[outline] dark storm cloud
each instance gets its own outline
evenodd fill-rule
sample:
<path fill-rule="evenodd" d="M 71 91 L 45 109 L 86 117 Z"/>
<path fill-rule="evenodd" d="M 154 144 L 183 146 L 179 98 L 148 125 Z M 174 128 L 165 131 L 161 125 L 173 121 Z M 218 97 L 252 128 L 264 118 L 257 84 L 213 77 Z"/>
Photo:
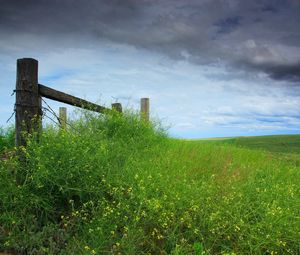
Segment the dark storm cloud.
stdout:
<path fill-rule="evenodd" d="M 235 17 L 229 17 L 225 19 L 219 21 L 214 24 L 214 25 L 218 27 L 217 33 L 229 33 L 235 30 L 240 24 L 241 17 L 237 16 L 233 16 Z"/>
<path fill-rule="evenodd" d="M 241 61 L 243 62 L 236 62 L 235 65 L 239 65 L 238 66 L 253 72 L 262 72 L 266 73 L 269 77 L 275 80 L 283 81 L 287 81 L 295 83 L 299 83 L 300 81 L 300 62 L 296 63 L 290 63 L 292 64 L 287 63 L 285 64 L 265 62 L 267 63 L 259 63 L 247 62 Z M 240 76 L 242 75 L 241 73 Z"/>
<path fill-rule="evenodd" d="M 266 73 L 270 74 L 270 76 L 274 79 L 283 80 L 287 80 L 291 81 L 298 82 L 300 81 L 300 63 L 296 63 L 298 64 L 290 65 L 283 65 L 267 66 L 262 69 L 264 69 Z"/>
<path fill-rule="evenodd" d="M 0 0 L 0 37 L 19 34 L 32 34 L 52 40 L 59 37 L 77 40 L 81 37 L 86 37 L 95 42 L 104 40 L 128 44 L 165 54 L 175 59 L 184 59 L 200 65 L 221 65 L 235 69 L 253 73 L 261 72 L 276 80 L 284 80 L 296 83 L 300 81 L 300 72 L 299 68 L 300 58 L 300 34 L 299 30 L 300 18 L 300 1 L 296 0 L 253 1 L 223 0 L 182 1 L 178 0 L 167 0 L 163 1 L 153 0 L 59 0 L 26 0 Z"/>

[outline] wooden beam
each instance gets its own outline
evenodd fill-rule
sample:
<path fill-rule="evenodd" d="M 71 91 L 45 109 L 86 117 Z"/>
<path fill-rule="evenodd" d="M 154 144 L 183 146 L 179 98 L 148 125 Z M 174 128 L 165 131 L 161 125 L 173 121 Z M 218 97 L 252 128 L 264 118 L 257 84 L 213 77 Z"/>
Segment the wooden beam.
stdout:
<path fill-rule="evenodd" d="M 40 95 L 47 98 L 74 106 L 93 111 L 101 113 L 106 113 L 111 112 L 111 109 L 106 108 L 102 106 L 98 105 L 82 99 L 56 90 L 48 87 L 41 84 L 39 84 L 39 91 Z"/>
<path fill-rule="evenodd" d="M 22 146 L 26 146 L 26 139 L 23 134 L 35 133 L 39 134 L 41 125 L 41 117 L 42 113 L 41 108 L 41 100 L 38 89 L 38 61 L 34 59 L 30 58 L 17 59 L 17 67 L 16 94 L 16 103 L 15 105 L 16 109 L 15 122 L 16 134 L 16 138 L 15 142 L 17 147 Z"/>

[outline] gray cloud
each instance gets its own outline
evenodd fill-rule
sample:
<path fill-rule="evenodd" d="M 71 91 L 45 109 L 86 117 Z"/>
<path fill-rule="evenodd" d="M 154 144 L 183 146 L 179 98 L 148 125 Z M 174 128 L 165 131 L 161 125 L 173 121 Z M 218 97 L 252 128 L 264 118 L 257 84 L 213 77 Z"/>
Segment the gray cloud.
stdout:
<path fill-rule="evenodd" d="M 241 71 L 255 75 L 260 72 L 264 73 L 274 80 L 284 80 L 298 85 L 300 81 L 300 32 L 298 27 L 300 22 L 300 2 L 296 0 L 252 1 L 224 0 L 192 0 L 188 1 L 174 0 L 159 1 L 155 0 L 50 0 L 29 0 L 25 1 L 11 0 L 0 0 L 0 36 L 15 36 L 19 34 L 34 35 L 48 40 L 49 45 L 58 38 L 75 41 L 83 37 L 94 42 L 111 41 L 155 51 L 175 59 L 184 59 L 200 65 L 224 65 L 232 72 Z"/>
<path fill-rule="evenodd" d="M 271 78 L 275 80 L 277 80 L 293 82 L 293 84 L 298 84 L 300 81 L 300 61 L 297 63 L 287 63 L 285 64 L 268 62 L 264 63 L 256 63 L 244 61 L 238 62 L 238 60 L 235 64 L 235 65 L 239 65 L 239 67 L 243 67 L 244 69 L 249 70 L 255 72 L 263 72 L 267 74 Z"/>
<path fill-rule="evenodd" d="M 274 79 L 283 80 L 287 80 L 291 81 L 300 82 L 300 62 L 293 65 L 292 64 L 288 65 L 276 65 L 272 66 L 272 65 L 262 67 L 262 71 L 263 70 L 267 73 Z"/>

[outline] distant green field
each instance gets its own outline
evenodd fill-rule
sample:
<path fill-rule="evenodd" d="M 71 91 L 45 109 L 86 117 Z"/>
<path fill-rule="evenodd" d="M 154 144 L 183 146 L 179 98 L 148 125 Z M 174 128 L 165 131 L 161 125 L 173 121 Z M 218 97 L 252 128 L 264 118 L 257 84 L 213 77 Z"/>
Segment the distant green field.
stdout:
<path fill-rule="evenodd" d="M 200 141 L 219 144 L 231 144 L 235 145 L 239 147 L 243 147 L 251 149 L 268 151 L 278 153 L 291 153 L 296 154 L 300 153 L 300 135 L 277 135 L 273 136 L 266 136 L 244 137 L 229 138 L 207 139 Z"/>

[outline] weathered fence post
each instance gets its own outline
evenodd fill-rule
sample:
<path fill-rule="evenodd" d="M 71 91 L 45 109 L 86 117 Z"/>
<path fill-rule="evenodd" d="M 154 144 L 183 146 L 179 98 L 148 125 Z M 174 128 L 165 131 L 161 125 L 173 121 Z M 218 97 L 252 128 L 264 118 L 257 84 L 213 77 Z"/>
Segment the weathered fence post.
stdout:
<path fill-rule="evenodd" d="M 116 110 L 118 112 L 122 113 L 122 107 L 121 103 L 113 103 L 112 105 L 112 109 Z"/>
<path fill-rule="evenodd" d="M 32 133 L 36 132 L 37 134 L 40 132 L 42 111 L 41 110 L 41 98 L 39 94 L 38 79 L 38 61 L 34 59 L 30 58 L 17 59 L 17 65 L 16 94 L 16 102 L 15 106 L 16 112 L 15 118 L 16 138 L 15 142 L 17 147 L 22 146 L 26 146 L 26 139 L 23 135 L 27 133 Z"/>
<path fill-rule="evenodd" d="M 141 119 L 143 119 L 145 121 L 149 121 L 149 98 L 141 98 L 141 110 L 140 108 Z"/>
<path fill-rule="evenodd" d="M 61 129 L 66 130 L 67 118 L 67 108 L 65 107 L 60 107 L 59 110 L 59 115 L 60 125 Z"/>

